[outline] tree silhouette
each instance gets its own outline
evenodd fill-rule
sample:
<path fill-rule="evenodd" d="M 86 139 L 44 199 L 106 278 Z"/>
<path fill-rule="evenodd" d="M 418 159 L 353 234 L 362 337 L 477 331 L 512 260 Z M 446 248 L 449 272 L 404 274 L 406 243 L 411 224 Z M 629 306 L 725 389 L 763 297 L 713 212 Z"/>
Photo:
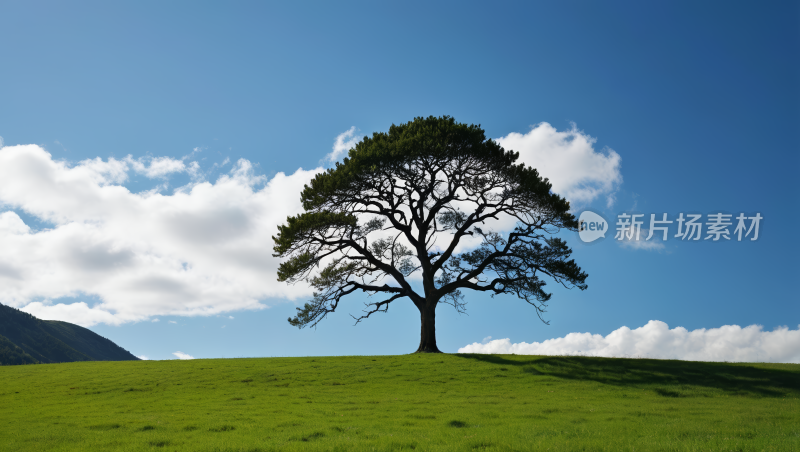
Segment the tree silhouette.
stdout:
<path fill-rule="evenodd" d="M 460 124 L 448 117 L 416 118 L 409 123 L 391 126 L 388 133 L 376 133 L 358 143 L 341 163 L 314 178 L 300 194 L 305 212 L 288 218 L 275 237 L 275 256 L 285 258 L 278 270 L 279 281 L 311 283 L 315 290 L 313 298 L 288 321 L 297 327 L 314 326 L 337 309 L 342 298 L 357 291 L 380 296 L 380 300 L 368 303 L 357 323 L 377 312 L 386 312 L 392 302 L 409 298 L 421 314 L 421 339 L 417 352 L 438 352 L 435 330 L 435 310 L 439 304 L 449 304 L 461 313 L 465 309 L 463 290 L 515 295 L 533 306 L 540 318 L 552 293 L 545 293 L 543 275 L 569 288 L 586 289 L 586 274 L 569 258 L 572 250 L 555 234 L 563 229 L 576 231 L 578 226 L 566 200 L 551 192 L 551 184 L 532 168 L 516 162 L 519 153 L 507 151 L 486 136 L 480 126 Z"/>

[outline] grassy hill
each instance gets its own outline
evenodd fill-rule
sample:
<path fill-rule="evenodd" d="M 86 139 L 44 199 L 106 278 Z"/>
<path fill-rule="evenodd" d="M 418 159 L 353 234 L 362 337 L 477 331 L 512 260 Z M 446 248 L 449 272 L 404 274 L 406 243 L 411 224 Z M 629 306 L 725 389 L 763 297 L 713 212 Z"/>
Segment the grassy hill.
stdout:
<path fill-rule="evenodd" d="M 179 361 L 83 362 L 34 366 L 7 366 L 0 369 L 0 450 L 97 451 L 103 450 L 214 451 L 375 451 L 402 450 L 435 451 L 511 450 L 596 451 L 800 451 L 800 365 L 703 363 L 674 361 L 561 357 L 461 355 L 409 355 L 374 357 L 278 358 Z"/>
<path fill-rule="evenodd" d="M 67 322 L 42 320 L 22 311 L 0 304 L 0 365 L 85 361 L 138 360 L 138 358 L 109 340 L 85 328 Z"/>

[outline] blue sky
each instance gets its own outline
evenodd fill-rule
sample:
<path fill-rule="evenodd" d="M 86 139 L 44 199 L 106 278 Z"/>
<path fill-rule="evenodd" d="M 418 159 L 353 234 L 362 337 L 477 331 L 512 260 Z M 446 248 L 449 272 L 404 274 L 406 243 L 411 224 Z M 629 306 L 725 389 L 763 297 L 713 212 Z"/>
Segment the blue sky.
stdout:
<path fill-rule="evenodd" d="M 507 2 L 500 4 L 456 2 L 311 2 L 261 3 L 148 2 L 112 3 L 7 2 L 0 6 L 0 132 L 5 146 L 36 145 L 50 153 L 52 161 L 73 167 L 89 159 L 152 163 L 161 156 L 186 163 L 186 170 L 149 178 L 146 169 L 109 182 L 138 193 L 159 187 L 163 196 L 174 196 L 177 188 L 203 180 L 212 185 L 244 159 L 252 165 L 247 174 L 263 186 L 277 174 L 319 168 L 339 135 L 353 127 L 361 137 L 420 116 L 451 115 L 461 122 L 481 124 L 490 138 L 526 133 L 544 121 L 561 132 L 576 130 L 595 139 L 593 150 L 600 155 L 619 154 L 622 183 L 613 186 L 614 205 L 601 196 L 584 205 L 614 223 L 619 213 L 699 213 L 762 214 L 758 241 L 683 242 L 673 237 L 653 251 L 621 246 L 611 237 L 589 246 L 568 235 L 576 260 L 589 275 L 587 291 L 555 289 L 545 326 L 522 301 L 467 293 L 468 316 L 440 307 L 437 330 L 440 349 L 450 352 L 488 337 L 529 343 L 581 332 L 605 335 L 624 326 L 634 329 L 656 320 L 691 330 L 727 325 L 799 328 L 800 305 L 796 287 L 800 241 L 793 229 L 800 219 L 796 176 L 800 167 L 800 3 L 689 2 Z M 235 288 L 214 304 L 222 310 L 205 316 L 159 315 L 115 325 L 95 322 L 90 328 L 138 355 L 167 360 L 178 350 L 196 357 L 214 357 L 408 353 L 419 343 L 419 315 L 410 304 L 393 306 L 389 313 L 353 327 L 349 313 L 357 314 L 364 299 L 357 296 L 315 330 L 297 330 L 285 322 L 303 298 L 261 297 L 262 309 L 236 302 Z M 22 279 L 19 291 L 0 294 L 7 305 L 102 304 L 113 290 L 93 290 L 53 277 L 51 292 L 36 292 L 34 279 Z M 14 212 L 33 232 L 65 226 L 35 207 L 44 195 L 15 195 L 0 182 L 0 212 Z M 235 217 L 221 227 L 237 228 Z M 295 200 L 300 192 L 280 194 Z"/>

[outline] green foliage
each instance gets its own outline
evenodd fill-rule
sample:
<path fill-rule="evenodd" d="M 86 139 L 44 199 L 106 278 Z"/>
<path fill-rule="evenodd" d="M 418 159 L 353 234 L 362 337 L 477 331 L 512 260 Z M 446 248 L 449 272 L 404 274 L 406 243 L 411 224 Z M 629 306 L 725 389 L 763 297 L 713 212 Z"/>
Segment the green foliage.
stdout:
<path fill-rule="evenodd" d="M 22 349 L 6 338 L 0 335 L 0 365 L 36 364 L 38 361 L 32 357 Z"/>
<path fill-rule="evenodd" d="M 566 200 L 551 191 L 551 184 L 533 168 L 517 163 L 519 155 L 487 138 L 480 126 L 457 123 L 452 117 L 417 118 L 405 124 L 391 126 L 387 133 L 376 133 L 358 143 L 340 164 L 316 176 L 300 195 L 306 213 L 288 218 L 275 237 L 275 256 L 284 258 L 278 273 L 280 281 L 312 283 L 317 292 L 289 323 L 296 326 L 314 325 L 337 309 L 340 300 L 354 291 L 387 295 L 385 299 L 371 303 L 360 320 L 388 309 L 388 305 L 398 299 L 409 299 L 423 312 L 433 312 L 437 304 L 446 303 L 463 312 L 463 290 L 488 291 L 494 295 L 511 294 L 528 301 L 540 315 L 551 295 L 544 291 L 544 276 L 568 287 L 586 288 L 586 275 L 570 257 L 571 251 L 562 240 L 551 238 L 562 229 L 575 231 L 578 226 Z M 490 221 L 509 216 L 518 225 L 509 235 L 490 231 Z M 477 249 L 466 253 L 456 253 L 457 245 L 467 236 L 482 239 Z M 414 272 L 421 272 L 422 290 L 406 280 Z"/>
<path fill-rule="evenodd" d="M 0 450 L 18 451 L 139 450 L 199 451 L 387 451 L 396 450 L 461 451 L 595 450 L 600 451 L 789 451 L 800 449 L 800 364 L 733 364 L 654 360 L 498 355 L 408 355 L 402 356 L 288 358 L 173 361 L 86 362 L 0 367 Z"/>
<path fill-rule="evenodd" d="M 340 229 L 352 228 L 356 226 L 356 220 L 354 216 L 343 213 L 335 213 L 328 211 L 308 213 L 293 217 L 288 217 L 286 225 L 279 226 L 279 231 L 278 236 L 274 238 L 275 242 L 275 250 L 276 254 L 281 255 L 291 250 L 293 244 L 307 237 L 312 236 L 321 231 L 326 231 L 331 228 Z"/>
<path fill-rule="evenodd" d="M 297 315 L 293 318 L 288 318 L 288 322 L 293 326 L 300 327 L 304 326 L 312 321 L 316 307 L 313 303 L 305 303 L 302 308 L 297 308 Z"/>
<path fill-rule="evenodd" d="M 29 314 L 4 305 L 0 304 L 0 339 L 0 365 L 32 363 L 38 362 L 45 363 L 111 360 L 139 360 L 135 356 L 112 342 L 83 327 L 66 322 L 41 320 Z M 15 348 L 4 346 L 5 342 L 12 344 Z M 21 355 L 16 349 L 22 350 Z"/>

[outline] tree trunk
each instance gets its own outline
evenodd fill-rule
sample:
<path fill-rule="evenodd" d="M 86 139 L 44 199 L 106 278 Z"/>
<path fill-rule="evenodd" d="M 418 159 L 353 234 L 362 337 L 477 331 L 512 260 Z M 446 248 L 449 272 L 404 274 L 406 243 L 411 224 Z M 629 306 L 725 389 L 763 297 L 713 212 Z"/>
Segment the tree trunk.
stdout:
<path fill-rule="evenodd" d="M 420 309 L 421 317 L 421 339 L 419 347 L 416 353 L 441 353 L 436 344 L 435 317 L 435 311 L 437 303 L 432 303 L 428 302 Z"/>

